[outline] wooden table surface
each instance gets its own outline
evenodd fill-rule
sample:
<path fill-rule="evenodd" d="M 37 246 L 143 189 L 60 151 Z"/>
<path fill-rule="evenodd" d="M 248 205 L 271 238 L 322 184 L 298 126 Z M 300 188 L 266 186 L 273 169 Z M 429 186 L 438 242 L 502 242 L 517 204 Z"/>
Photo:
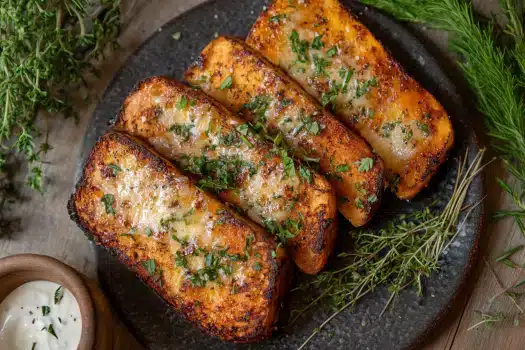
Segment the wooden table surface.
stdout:
<path fill-rule="evenodd" d="M 176 15 L 202 2 L 202 0 L 122 0 L 122 33 L 119 39 L 120 49 L 110 53 L 100 65 L 101 77 L 91 83 L 95 95 L 90 104 L 80 109 L 80 121 L 76 126 L 72 120 L 65 121 L 60 118 L 48 119 L 42 118 L 49 131 L 49 140 L 54 149 L 47 155 L 45 168 L 46 180 L 46 193 L 42 195 L 24 189 L 22 195 L 26 199 L 14 208 L 11 215 L 20 219 L 20 231 L 6 236 L 0 235 L 0 257 L 26 252 L 31 252 L 53 256 L 74 267 L 91 278 L 96 278 L 96 260 L 94 248 L 67 215 L 66 204 L 73 187 L 73 177 L 87 123 L 97 102 L 111 78 L 130 54 L 151 34 Z M 488 193 L 486 201 L 487 226 L 480 243 L 479 259 L 466 288 L 461 292 L 453 306 L 452 311 L 436 328 L 424 349 L 525 349 L 525 316 L 516 327 L 514 320 L 520 316 L 517 308 L 507 297 L 500 297 L 489 303 L 492 297 L 501 293 L 502 289 L 516 281 L 521 272 L 494 261 L 505 249 L 525 242 L 514 221 L 491 222 L 490 217 L 495 210 L 510 207 L 513 203 L 501 191 L 495 183 L 495 176 L 506 178 L 500 163 L 496 162 L 487 171 L 487 181 Z M 445 61 L 453 62 L 453 58 L 446 52 L 447 44 L 447 33 L 415 27 L 416 31 L 426 40 L 428 45 L 442 53 Z M 502 312 L 506 318 L 491 328 L 481 326 L 469 331 L 469 327 L 480 320 L 475 311 L 495 313 Z M 115 342 L 115 349 L 132 349 L 139 348 L 120 326 Z M 487 15 L 498 10 L 498 0 L 474 1 L 477 8 Z M 516 262 L 525 262 L 525 251 L 512 256 Z M 479 115 L 475 122 L 478 130 L 482 130 Z M 525 309 L 525 303 L 517 303 Z M 19 177 L 18 181 L 24 181 L 24 177 Z"/>

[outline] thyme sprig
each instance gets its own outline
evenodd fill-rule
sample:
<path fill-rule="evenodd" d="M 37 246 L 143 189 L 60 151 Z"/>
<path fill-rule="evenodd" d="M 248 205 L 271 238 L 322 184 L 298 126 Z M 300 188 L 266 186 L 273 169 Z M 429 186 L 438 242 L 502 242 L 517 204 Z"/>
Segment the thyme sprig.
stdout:
<path fill-rule="evenodd" d="M 439 270 L 439 259 L 461 229 L 461 225 L 457 226 L 461 211 L 467 210 L 464 221 L 479 202 L 465 209 L 464 204 L 470 184 L 486 165 L 482 165 L 484 150 L 479 151 L 468 164 L 468 149 L 464 158 L 460 162 L 456 182 L 450 199 L 442 211 L 432 210 L 428 207 L 408 214 L 401 215 L 378 233 L 370 230 L 358 232 L 353 236 L 357 244 L 353 253 L 341 253 L 338 258 L 348 258 L 347 265 L 337 270 L 323 272 L 310 281 L 295 288 L 303 290 L 315 288 L 322 291 L 319 296 L 303 308 L 292 312 L 292 323 L 302 314 L 322 300 L 329 299 L 338 309 L 315 330 L 300 347 L 301 349 L 335 317 L 344 310 L 381 285 L 387 285 L 391 296 L 382 312 L 392 303 L 402 290 L 410 286 L 415 287 L 418 294 L 423 294 L 422 279 Z"/>
<path fill-rule="evenodd" d="M 41 109 L 53 115 L 60 113 L 69 116 L 74 115 L 70 92 L 72 86 L 84 83 L 83 72 L 91 68 L 90 59 L 101 57 L 103 48 L 118 35 L 119 27 L 119 0 L 101 0 L 97 2 L 89 2 L 85 0 L 53 0 L 45 1 L 22 0 L 18 1 L 1 1 L 0 9 L 0 170 L 11 154 L 17 152 L 22 154 L 32 166 L 28 178 L 28 184 L 34 189 L 42 191 L 42 155 L 50 149 L 47 139 L 39 148 L 35 140 L 41 133 L 35 122 L 35 117 Z"/>

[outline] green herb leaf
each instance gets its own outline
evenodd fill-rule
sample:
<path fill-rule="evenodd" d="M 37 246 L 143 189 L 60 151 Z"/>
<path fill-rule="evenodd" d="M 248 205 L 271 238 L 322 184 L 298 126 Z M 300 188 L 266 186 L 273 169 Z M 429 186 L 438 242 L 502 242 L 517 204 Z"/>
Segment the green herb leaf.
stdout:
<path fill-rule="evenodd" d="M 114 204 L 114 196 L 111 194 L 104 194 L 101 200 L 101 201 L 104 205 L 106 214 L 113 215 L 115 215 L 115 211 L 113 206 Z"/>
<path fill-rule="evenodd" d="M 349 171 L 350 167 L 348 164 L 339 164 L 341 165 L 337 165 L 335 169 L 335 172 L 345 172 Z"/>
<path fill-rule="evenodd" d="M 58 304 L 62 301 L 64 294 L 64 290 L 62 286 L 61 286 L 57 288 L 54 294 L 54 303 L 55 305 Z"/>
<path fill-rule="evenodd" d="M 151 276 L 155 273 L 156 265 L 155 261 L 154 259 L 150 259 L 142 262 L 142 266 L 146 269 L 149 275 Z"/>
<path fill-rule="evenodd" d="M 296 175 L 295 170 L 295 166 L 293 158 L 289 157 L 286 150 L 282 150 L 281 153 L 281 157 L 283 161 L 284 171 L 287 177 L 293 177 Z"/>
<path fill-rule="evenodd" d="M 46 330 L 46 331 L 57 339 L 58 339 L 58 336 L 56 334 L 52 324 L 51 324 L 47 327 L 43 327 L 42 330 Z"/>
<path fill-rule="evenodd" d="M 358 85 L 356 89 L 356 98 L 359 98 L 369 92 L 371 87 L 376 87 L 377 85 L 377 81 L 375 77 L 372 77 L 372 78 L 359 84 Z"/>
<path fill-rule="evenodd" d="M 42 315 L 45 316 L 49 315 L 50 311 L 50 307 L 48 306 L 44 306 L 46 305 L 42 306 L 41 307 L 42 311 Z"/>
<path fill-rule="evenodd" d="M 220 86 L 220 90 L 223 90 L 232 88 L 232 75 L 231 75 L 224 79 Z"/>
<path fill-rule="evenodd" d="M 153 232 L 153 231 L 150 227 L 146 227 L 144 230 L 144 232 L 148 237 L 152 236 Z"/>
<path fill-rule="evenodd" d="M 378 198 L 375 194 L 373 194 L 369 196 L 367 200 L 368 202 L 368 203 L 372 204 L 376 202 L 377 202 Z"/>
<path fill-rule="evenodd" d="M 311 171 L 307 168 L 302 166 L 300 166 L 299 170 L 300 176 L 304 179 L 310 184 L 312 183 L 312 175 Z"/>
<path fill-rule="evenodd" d="M 315 36 L 315 37 L 312 42 L 311 46 L 314 50 L 315 49 L 319 50 L 324 47 L 324 42 L 322 42 L 322 37 L 325 35 L 323 34 L 321 35 Z"/>
<path fill-rule="evenodd" d="M 305 40 L 301 40 L 297 31 L 293 30 L 289 38 L 291 46 L 293 52 L 297 54 L 297 61 L 301 63 L 305 63 L 309 61 L 308 54 L 307 52 L 309 48 L 309 43 Z"/>
<path fill-rule="evenodd" d="M 328 57 L 332 57 L 336 55 L 338 51 L 337 46 L 334 46 L 328 50 L 326 54 L 327 54 Z"/>
<path fill-rule="evenodd" d="M 188 100 L 186 96 L 184 95 L 177 101 L 176 106 L 176 108 L 179 110 L 183 110 L 187 107 L 188 103 Z"/>
<path fill-rule="evenodd" d="M 416 124 L 418 128 L 425 137 L 428 137 L 430 134 L 430 129 L 428 125 L 428 124 L 422 122 L 418 120 Z"/>
<path fill-rule="evenodd" d="M 191 130 L 196 126 L 193 124 L 172 124 L 168 129 L 169 132 L 173 132 L 174 133 L 181 138 L 182 141 L 188 141 L 191 135 Z"/>
<path fill-rule="evenodd" d="M 361 172 L 367 172 L 371 170 L 373 168 L 374 164 L 374 159 L 372 158 L 365 157 L 355 163 L 358 164 L 358 171 Z"/>
<path fill-rule="evenodd" d="M 107 166 L 111 169 L 112 169 L 113 176 L 116 176 L 118 172 L 121 172 L 122 170 L 118 165 L 114 164 L 110 164 Z"/>
<path fill-rule="evenodd" d="M 260 271 L 262 267 L 260 263 L 259 262 L 255 262 L 252 267 L 254 270 L 259 271 Z"/>
<path fill-rule="evenodd" d="M 285 14 L 277 14 L 279 15 L 275 15 L 269 18 L 269 23 L 280 23 L 278 22 L 282 19 L 284 19 L 288 16 Z"/>
<path fill-rule="evenodd" d="M 256 116 L 256 122 L 260 121 L 262 122 L 266 120 L 266 116 L 265 115 L 268 108 L 271 102 L 271 97 L 264 95 L 259 95 L 252 98 L 249 103 L 245 104 L 244 107 L 245 108 L 252 111 Z"/>
<path fill-rule="evenodd" d="M 176 32 L 174 33 L 173 33 L 172 37 L 173 39 L 178 41 L 179 39 L 180 41 L 181 36 L 181 32 Z"/>
<path fill-rule="evenodd" d="M 313 58 L 314 66 L 314 75 L 318 76 L 323 75 L 327 77 L 329 76 L 325 69 L 326 68 L 330 66 L 331 66 L 331 62 L 327 60 L 316 54 L 315 54 L 311 57 Z"/>

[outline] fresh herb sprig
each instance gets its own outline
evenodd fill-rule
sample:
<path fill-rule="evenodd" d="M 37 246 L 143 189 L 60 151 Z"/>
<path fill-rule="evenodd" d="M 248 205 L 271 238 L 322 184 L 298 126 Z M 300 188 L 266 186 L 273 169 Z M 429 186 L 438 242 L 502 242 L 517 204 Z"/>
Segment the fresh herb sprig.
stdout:
<path fill-rule="evenodd" d="M 460 66 L 477 99 L 479 111 L 484 114 L 487 133 L 493 140 L 493 146 L 503 160 L 509 172 L 517 178 L 521 183 L 515 190 L 499 179 L 499 184 L 514 200 L 517 210 L 499 211 L 495 218 L 511 217 L 515 219 L 523 235 L 525 236 L 525 225 L 522 221 L 525 216 L 525 202 L 521 201 L 525 193 L 525 107 L 523 103 L 525 76 L 525 48 L 523 18 L 524 10 L 522 2 L 514 0 L 504 0 L 500 2 L 508 20 L 506 31 L 512 38 L 513 46 L 503 49 L 493 39 L 494 30 L 491 24 L 483 27 L 476 21 L 471 3 L 457 0 L 361 0 L 362 2 L 379 8 L 401 20 L 422 23 L 438 29 L 448 30 L 451 34 L 450 49 L 460 57 Z"/>
<path fill-rule="evenodd" d="M 2 1 L 0 7 L 0 170 L 14 152 L 22 153 L 30 164 L 28 180 L 29 186 L 39 191 L 43 191 L 42 157 L 50 148 L 47 140 L 37 147 L 35 140 L 41 133 L 34 121 L 37 114 L 41 109 L 53 115 L 61 113 L 67 117 L 74 115 L 70 86 L 84 83 L 83 74 L 87 69 L 94 69 L 89 63 L 91 59 L 100 57 L 105 46 L 115 38 L 119 31 L 119 0 L 102 0 L 94 5 L 86 0 L 44 1 L 22 0 L 18 1 Z"/>
<path fill-rule="evenodd" d="M 464 203 L 470 185 L 474 179 L 483 169 L 482 161 L 484 150 L 477 153 L 470 164 L 467 163 L 468 149 L 462 162 L 460 161 L 456 183 L 450 200 L 442 211 L 433 211 L 428 208 L 408 214 L 400 216 L 379 232 L 369 231 L 355 233 L 356 247 L 354 253 L 343 253 L 338 256 L 349 260 L 347 265 L 334 271 L 326 271 L 316 276 L 313 280 L 299 286 L 295 290 L 317 289 L 321 291 L 320 295 L 302 309 L 296 310 L 292 313 L 292 322 L 307 310 L 311 308 L 321 300 L 330 300 L 338 309 L 312 333 L 301 346 L 301 349 L 335 317 L 344 310 L 381 285 L 388 285 L 391 296 L 383 311 L 387 308 L 401 291 L 409 286 L 414 286 L 419 294 L 422 294 L 422 278 L 428 276 L 439 269 L 439 259 L 459 230 L 457 226 L 459 217 L 464 208 Z M 466 217 L 479 202 L 469 207 Z"/>

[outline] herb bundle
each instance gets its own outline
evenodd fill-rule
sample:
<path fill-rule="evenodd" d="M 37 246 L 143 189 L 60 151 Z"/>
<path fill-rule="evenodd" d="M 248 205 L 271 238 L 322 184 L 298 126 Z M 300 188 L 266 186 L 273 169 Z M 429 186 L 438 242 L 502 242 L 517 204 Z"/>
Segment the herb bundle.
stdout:
<path fill-rule="evenodd" d="M 520 0 L 500 0 L 501 6 L 508 20 L 506 29 L 507 37 L 507 47 L 501 48 L 502 43 L 494 41 L 494 28 L 490 23 L 484 28 L 476 20 L 470 3 L 457 0 L 361 0 L 361 2 L 380 8 L 400 20 L 423 23 L 437 29 L 445 30 L 451 33 L 450 49 L 461 58 L 459 64 L 467 80 L 476 96 L 480 112 L 484 114 L 487 133 L 493 139 L 493 146 L 503 160 L 509 172 L 522 183 L 515 190 L 498 178 L 499 183 L 505 191 L 511 195 L 517 208 L 516 210 L 498 212 L 495 218 L 514 217 L 524 237 L 525 235 L 525 225 L 522 221 L 525 216 L 525 203 L 522 199 L 525 194 L 525 108 L 523 100 L 525 81 L 525 37 L 523 20 L 525 12 L 525 5 Z"/>
<path fill-rule="evenodd" d="M 337 257 L 349 259 L 347 265 L 335 271 L 327 271 L 318 275 L 311 281 L 296 288 L 301 290 L 316 289 L 322 291 L 317 298 L 300 310 L 294 310 L 292 322 L 296 320 L 301 314 L 322 300 L 329 299 L 337 310 L 313 332 L 300 348 L 302 348 L 335 317 L 344 310 L 380 286 L 387 285 L 391 296 L 383 311 L 387 308 L 401 291 L 409 286 L 414 286 L 419 294 L 422 294 L 422 278 L 428 276 L 439 269 L 439 259 L 461 227 L 457 226 L 461 212 L 466 210 L 465 219 L 478 203 L 465 208 L 464 203 L 470 185 L 474 179 L 483 169 L 482 161 L 484 150 L 477 153 L 470 164 L 467 163 L 468 148 L 464 158 L 460 163 L 456 181 L 452 196 L 443 210 L 432 211 L 428 208 L 400 216 L 379 232 L 370 231 L 356 232 L 355 237 L 356 245 L 354 253 L 342 253 Z"/>
<path fill-rule="evenodd" d="M 28 162 L 32 164 L 28 179 L 29 186 L 42 192 L 42 155 L 50 149 L 47 139 L 38 148 L 35 144 L 35 138 L 41 134 L 35 122 L 36 114 L 42 110 L 52 114 L 61 113 L 67 116 L 74 115 L 73 106 L 71 102 L 70 87 L 85 82 L 82 75 L 87 68 L 96 73 L 89 60 L 99 57 L 107 43 L 115 39 L 119 30 L 119 0 L 103 0 L 93 3 L 86 0 L 20 0 L 18 1 L 1 1 L 0 6 L 0 171 L 14 151 L 24 155 Z"/>

